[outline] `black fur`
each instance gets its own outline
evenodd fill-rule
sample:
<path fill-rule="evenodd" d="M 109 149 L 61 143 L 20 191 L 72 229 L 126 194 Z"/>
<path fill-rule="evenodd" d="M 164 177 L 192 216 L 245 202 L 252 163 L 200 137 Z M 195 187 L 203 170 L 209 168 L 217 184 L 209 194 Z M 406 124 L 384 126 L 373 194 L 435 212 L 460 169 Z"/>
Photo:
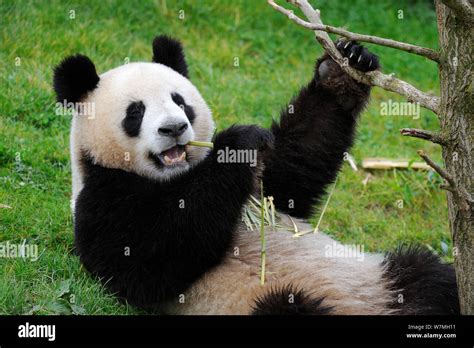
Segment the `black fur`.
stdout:
<path fill-rule="evenodd" d="M 80 101 L 87 93 L 95 89 L 99 82 L 99 76 L 98 76 L 94 65 L 90 59 L 83 55 L 76 55 L 65 58 L 54 70 L 53 86 L 57 97 L 57 101 L 62 103 L 63 101 L 75 103 Z"/>
<path fill-rule="evenodd" d="M 350 66 L 351 66 L 361 71 L 366 72 L 378 69 L 380 66 L 378 57 L 372 54 L 365 48 L 361 45 L 354 41 L 339 40 L 336 42 L 336 46 L 339 50 L 343 56 L 348 58 Z"/>
<path fill-rule="evenodd" d="M 100 277 L 106 287 L 135 306 L 147 309 L 157 308 L 162 301 L 175 299 L 201 275 L 220 262 L 231 244 L 233 232 L 240 219 L 242 207 L 254 187 L 257 169 L 245 163 L 217 163 L 217 152 L 226 147 L 233 149 L 258 149 L 263 151 L 272 140 L 270 132 L 255 126 L 235 126 L 218 134 L 214 140 L 214 149 L 208 157 L 190 170 L 170 182 L 157 182 L 122 170 L 105 168 L 94 164 L 90 159 L 84 158 L 85 177 L 84 186 L 76 202 L 75 215 L 75 247 L 82 263 L 92 273 Z M 126 256 L 127 249 L 131 253 Z"/>
<path fill-rule="evenodd" d="M 308 218 L 311 214 L 312 206 L 319 201 L 329 183 L 333 182 L 342 163 L 344 153 L 352 146 L 357 118 L 369 98 L 370 88 L 357 82 L 348 76 L 329 56 L 325 55 L 317 61 L 315 75 L 311 82 L 299 92 L 287 109 L 283 111 L 279 123 L 274 122 L 271 129 L 275 137 L 274 151 L 269 154 L 264 161 L 265 167 L 263 180 L 266 194 L 274 197 L 277 208 L 294 216 Z M 348 55 L 354 51 L 362 54 L 361 61 L 357 63 L 358 56 L 349 60 L 351 66 L 366 71 L 379 68 L 378 59 L 372 54 L 355 43 L 351 43 L 344 52 L 345 45 L 341 45 L 341 53 Z M 371 68 L 367 66 L 372 61 Z"/>
<path fill-rule="evenodd" d="M 302 290 L 296 289 L 290 284 L 280 288 L 273 288 L 262 297 L 256 299 L 255 302 L 252 313 L 254 315 L 324 315 L 331 314 L 332 307 L 323 305 L 324 298 L 313 298 Z"/>
<path fill-rule="evenodd" d="M 145 111 L 145 106 L 141 100 L 137 102 L 132 102 L 127 108 L 125 117 L 122 121 L 122 127 L 127 135 L 130 137 L 135 137 L 139 135 L 142 122 Z"/>
<path fill-rule="evenodd" d="M 394 300 L 392 308 L 400 310 L 400 314 L 416 315 L 420 314 L 425 315 L 451 315 L 460 313 L 455 271 L 451 265 L 442 263 L 438 256 L 427 250 L 419 246 L 402 247 L 392 252 L 387 254 L 384 262 L 386 269 L 384 277 L 392 283 L 391 290 L 394 290 Z"/>
<path fill-rule="evenodd" d="M 155 38 L 153 42 L 153 56 L 152 61 L 156 63 L 160 63 L 169 67 L 186 77 L 188 77 L 188 69 L 183 50 L 182 46 L 180 42 L 174 39 L 164 35 L 162 35 Z"/>
<path fill-rule="evenodd" d="M 177 93 L 173 93 L 172 95 L 172 99 L 176 104 L 182 108 L 191 124 L 193 124 L 193 122 L 196 116 L 194 110 L 191 106 L 187 105 L 184 99 L 181 95 Z"/>

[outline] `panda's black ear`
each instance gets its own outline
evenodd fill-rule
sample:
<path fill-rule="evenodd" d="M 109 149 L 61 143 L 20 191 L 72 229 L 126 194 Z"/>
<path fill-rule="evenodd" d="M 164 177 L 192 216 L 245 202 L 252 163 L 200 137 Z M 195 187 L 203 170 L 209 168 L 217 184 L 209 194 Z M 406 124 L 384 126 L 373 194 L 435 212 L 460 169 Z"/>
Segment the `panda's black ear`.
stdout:
<path fill-rule="evenodd" d="M 164 35 L 155 37 L 153 41 L 153 62 L 160 63 L 169 67 L 176 71 L 182 75 L 188 78 L 188 69 L 183 50 L 183 48 L 180 42 L 174 39 Z"/>
<path fill-rule="evenodd" d="M 65 101 L 75 103 L 79 101 L 89 92 L 93 90 L 97 87 L 99 81 L 99 77 L 92 61 L 87 57 L 83 55 L 76 55 L 65 58 L 54 70 L 53 86 L 59 103 Z"/>

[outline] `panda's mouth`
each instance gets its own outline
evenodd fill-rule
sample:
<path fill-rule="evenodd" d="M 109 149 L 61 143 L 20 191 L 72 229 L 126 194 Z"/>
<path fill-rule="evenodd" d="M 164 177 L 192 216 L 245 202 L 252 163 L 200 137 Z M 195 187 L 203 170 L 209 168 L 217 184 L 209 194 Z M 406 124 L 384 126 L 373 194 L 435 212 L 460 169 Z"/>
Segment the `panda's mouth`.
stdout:
<path fill-rule="evenodd" d="M 184 145 L 176 145 L 171 148 L 164 151 L 157 155 L 151 152 L 150 151 L 149 156 L 158 167 L 169 166 L 174 166 L 182 164 L 186 162 L 186 153 Z"/>

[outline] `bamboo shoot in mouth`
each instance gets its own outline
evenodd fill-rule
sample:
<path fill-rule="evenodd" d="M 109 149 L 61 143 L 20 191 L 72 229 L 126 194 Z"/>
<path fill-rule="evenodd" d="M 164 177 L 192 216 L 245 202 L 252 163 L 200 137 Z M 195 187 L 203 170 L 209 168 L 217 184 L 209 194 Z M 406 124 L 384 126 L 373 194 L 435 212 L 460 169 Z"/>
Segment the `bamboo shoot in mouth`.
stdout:
<path fill-rule="evenodd" d="M 192 146 L 205 147 L 209 147 L 207 148 L 213 149 L 214 146 L 212 142 L 196 141 L 190 141 L 186 144 Z"/>

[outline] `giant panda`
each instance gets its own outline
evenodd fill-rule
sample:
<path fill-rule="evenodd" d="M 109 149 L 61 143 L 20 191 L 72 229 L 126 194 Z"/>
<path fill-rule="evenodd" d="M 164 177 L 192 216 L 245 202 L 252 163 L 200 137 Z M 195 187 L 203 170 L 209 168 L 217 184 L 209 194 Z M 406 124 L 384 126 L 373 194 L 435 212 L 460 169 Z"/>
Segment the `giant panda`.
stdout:
<path fill-rule="evenodd" d="M 154 38 L 152 62 L 129 63 L 98 75 L 92 61 L 84 55 L 74 55 L 63 60 L 54 70 L 54 87 L 58 101 L 74 105 L 71 134 L 72 182 L 72 201 L 76 252 L 85 268 L 119 298 L 141 309 L 166 314 L 322 314 L 335 315 L 358 314 L 454 314 L 459 312 L 455 274 L 451 265 L 442 263 L 438 257 L 418 246 L 406 246 L 385 254 L 364 254 L 364 258 L 332 257 L 327 250 L 343 246 L 324 233 L 310 233 L 296 239 L 284 226 L 295 224 L 301 231 L 311 229 L 307 219 L 328 185 L 334 181 L 343 160 L 343 154 L 352 146 L 357 120 L 369 97 L 370 88 L 353 80 L 326 54 L 318 59 L 311 81 L 303 87 L 268 130 L 254 125 L 236 125 L 215 134 L 211 110 L 189 78 L 187 62 L 180 42 L 166 35 Z M 247 230 L 241 219 L 243 208 L 250 196 L 259 194 L 259 183 L 263 184 L 264 196 L 271 196 L 282 218 L 278 227 L 266 227 L 266 262 L 265 283 L 260 282 L 261 249 L 260 232 Z M 378 58 L 356 42 L 339 40 L 336 46 L 352 67 L 365 72 L 379 69 Z M 218 154 L 225 150 L 257 151 L 257 165 L 219 161 Z M 192 146 L 189 141 L 212 141 L 214 149 Z"/>

